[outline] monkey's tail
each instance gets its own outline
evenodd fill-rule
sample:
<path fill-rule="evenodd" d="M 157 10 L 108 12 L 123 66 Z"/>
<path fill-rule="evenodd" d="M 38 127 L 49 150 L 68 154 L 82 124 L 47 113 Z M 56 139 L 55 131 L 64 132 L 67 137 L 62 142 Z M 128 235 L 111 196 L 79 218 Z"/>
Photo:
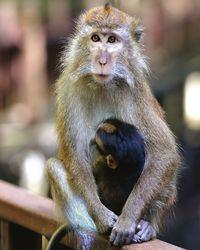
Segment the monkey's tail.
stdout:
<path fill-rule="evenodd" d="M 67 224 L 63 224 L 54 232 L 48 243 L 46 250 L 55 250 L 57 249 L 57 245 L 66 234 L 67 238 L 67 246 L 74 250 L 103 250 L 101 249 L 108 250 L 120 249 L 113 246 L 111 246 L 106 236 L 99 235 L 96 233 L 87 231 L 79 227 L 75 228 Z"/>
<path fill-rule="evenodd" d="M 62 225 L 54 232 L 49 241 L 47 246 L 46 250 L 55 250 L 56 248 L 56 244 L 59 243 L 62 238 L 73 229 L 71 228 L 66 225 L 68 224 L 64 224 Z"/>

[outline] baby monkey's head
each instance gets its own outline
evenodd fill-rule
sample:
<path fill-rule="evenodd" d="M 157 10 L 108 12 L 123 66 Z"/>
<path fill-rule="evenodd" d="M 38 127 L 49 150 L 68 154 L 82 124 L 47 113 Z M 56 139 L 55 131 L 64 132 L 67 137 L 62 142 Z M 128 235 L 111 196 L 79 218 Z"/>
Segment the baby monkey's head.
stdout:
<path fill-rule="evenodd" d="M 96 133 L 95 141 L 98 149 L 100 153 L 105 159 L 108 167 L 112 169 L 127 167 L 133 168 L 134 166 L 139 167 L 143 167 L 145 159 L 144 141 L 141 135 L 135 126 L 128 124 L 116 119 L 107 119 L 99 125 L 99 127 Z"/>

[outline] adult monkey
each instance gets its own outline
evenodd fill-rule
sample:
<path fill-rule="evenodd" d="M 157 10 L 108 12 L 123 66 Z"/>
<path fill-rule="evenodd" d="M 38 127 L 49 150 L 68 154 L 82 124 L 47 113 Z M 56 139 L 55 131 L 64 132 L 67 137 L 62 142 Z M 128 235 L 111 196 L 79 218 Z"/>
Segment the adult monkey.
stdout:
<path fill-rule="evenodd" d="M 180 158 L 174 137 L 164 120 L 163 111 L 152 94 L 147 82 L 147 77 L 148 68 L 141 43 L 142 28 L 138 20 L 106 4 L 105 7 L 94 8 L 81 15 L 78 21 L 75 33 L 68 46 L 63 57 L 63 71 L 56 84 L 57 106 L 57 129 L 59 144 L 58 157 L 47 160 L 47 169 L 53 197 L 69 224 L 76 228 L 78 226 L 104 233 L 111 229 L 110 241 L 115 245 L 129 244 L 138 236 L 143 242 L 153 238 L 163 222 L 163 217 L 175 202 L 176 196 L 176 184 L 177 174 L 180 164 Z M 136 126 L 144 138 L 146 158 L 144 170 L 129 196 L 119 217 L 102 204 L 98 195 L 97 188 L 93 174 L 89 154 L 89 144 L 94 137 L 99 124 L 111 117 Z"/>

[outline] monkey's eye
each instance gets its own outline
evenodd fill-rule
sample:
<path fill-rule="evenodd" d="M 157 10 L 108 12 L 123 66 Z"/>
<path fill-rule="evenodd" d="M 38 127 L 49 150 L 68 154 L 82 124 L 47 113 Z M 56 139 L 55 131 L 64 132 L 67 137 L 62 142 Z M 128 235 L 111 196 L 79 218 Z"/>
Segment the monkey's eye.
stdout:
<path fill-rule="evenodd" d="M 109 36 L 108 41 L 110 43 L 115 43 L 117 40 L 118 39 L 114 36 Z"/>
<path fill-rule="evenodd" d="M 94 42 L 99 42 L 100 41 L 100 37 L 96 34 L 95 34 L 91 36 L 91 40 Z"/>

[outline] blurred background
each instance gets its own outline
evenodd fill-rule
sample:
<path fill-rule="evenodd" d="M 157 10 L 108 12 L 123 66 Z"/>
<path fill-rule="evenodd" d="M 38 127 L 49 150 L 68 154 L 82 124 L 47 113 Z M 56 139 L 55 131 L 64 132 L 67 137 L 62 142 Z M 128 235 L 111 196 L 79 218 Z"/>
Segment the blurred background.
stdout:
<path fill-rule="evenodd" d="M 44 171 L 44 165 L 47 158 L 56 154 L 57 144 L 54 126 L 55 105 L 54 88 L 54 83 L 59 74 L 59 58 L 67 39 L 73 30 L 74 19 L 85 9 L 104 4 L 103 0 L 84 1 L 74 0 L 0 0 L 0 179 L 19 185 L 42 195 L 47 195 L 49 190 Z M 140 16 L 145 27 L 145 36 L 144 41 L 146 48 L 146 53 L 150 59 L 152 74 L 150 80 L 154 93 L 166 112 L 167 121 L 176 135 L 183 157 L 183 169 L 180 175 L 178 188 L 179 192 L 179 200 L 175 209 L 175 218 L 170 221 L 167 228 L 160 237 L 165 240 L 188 249 L 200 249 L 200 102 L 200 0 L 195 0 L 117 0 L 114 4 L 127 13 Z"/>

